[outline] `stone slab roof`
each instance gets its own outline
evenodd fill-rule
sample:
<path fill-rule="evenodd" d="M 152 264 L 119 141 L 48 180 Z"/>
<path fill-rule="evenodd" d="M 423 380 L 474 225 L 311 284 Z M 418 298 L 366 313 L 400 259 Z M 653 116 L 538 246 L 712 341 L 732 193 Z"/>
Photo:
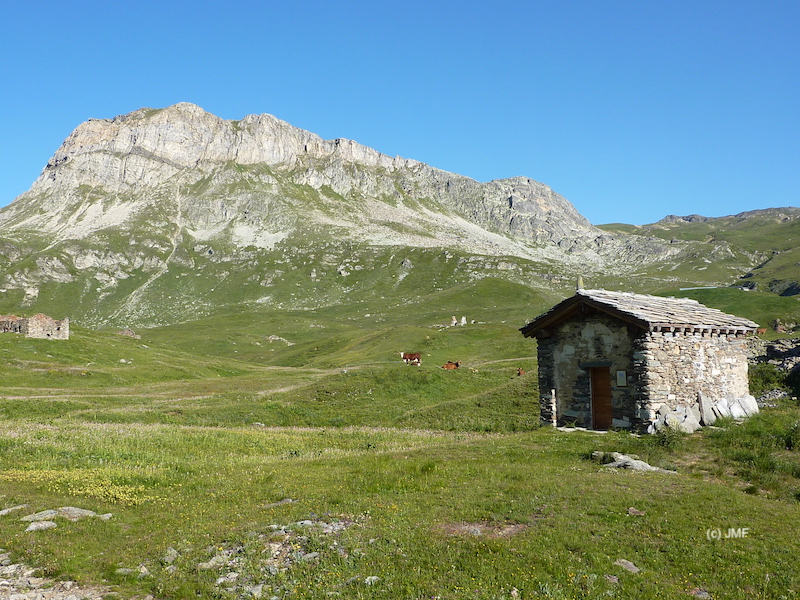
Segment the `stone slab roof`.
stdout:
<path fill-rule="evenodd" d="M 563 301 L 519 330 L 527 337 L 544 334 L 551 327 L 589 307 L 605 313 L 650 331 L 703 332 L 723 334 L 742 334 L 755 332 L 758 326 L 755 322 L 708 307 L 692 299 L 656 296 L 603 290 L 589 290 L 579 289 L 575 295 Z"/>

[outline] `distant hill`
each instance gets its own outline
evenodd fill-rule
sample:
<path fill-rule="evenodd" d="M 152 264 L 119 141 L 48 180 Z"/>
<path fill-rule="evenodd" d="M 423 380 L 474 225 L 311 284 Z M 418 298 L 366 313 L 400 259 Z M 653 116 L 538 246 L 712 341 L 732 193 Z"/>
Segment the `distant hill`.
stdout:
<path fill-rule="evenodd" d="M 797 245 L 779 242 L 795 221 L 793 212 L 785 222 L 766 216 L 747 216 L 739 229 L 713 219 L 670 218 L 647 227 L 617 226 L 593 227 L 570 203 L 547 186 L 524 176 L 483 183 L 408 159 L 391 157 L 347 139 L 327 140 L 268 115 L 250 115 L 239 121 L 225 121 L 187 102 L 163 109 L 143 109 L 111 119 L 92 119 L 80 125 L 59 148 L 29 190 L 0 212 L 0 312 L 40 311 L 88 326 L 149 326 L 182 322 L 233 310 L 270 309 L 307 309 L 371 301 L 387 306 L 429 301 L 445 290 L 458 289 L 478 306 L 491 303 L 494 288 L 507 298 L 507 286 L 477 286 L 478 282 L 497 280 L 531 291 L 544 304 L 571 291 L 577 274 L 596 287 L 650 291 L 702 285 L 730 285 L 751 272 L 750 280 L 760 282 L 766 264 Z M 774 249 L 760 238 L 774 238 Z"/>
<path fill-rule="evenodd" d="M 639 227 L 615 224 L 600 226 L 604 231 L 652 236 L 672 241 L 692 241 L 710 245 L 724 245 L 752 256 L 754 260 L 752 267 L 741 273 L 737 281 L 730 283 L 783 295 L 800 295 L 800 207 L 784 207 L 748 211 L 729 216 L 712 218 L 698 215 L 680 216 L 670 215 L 655 223 Z"/>

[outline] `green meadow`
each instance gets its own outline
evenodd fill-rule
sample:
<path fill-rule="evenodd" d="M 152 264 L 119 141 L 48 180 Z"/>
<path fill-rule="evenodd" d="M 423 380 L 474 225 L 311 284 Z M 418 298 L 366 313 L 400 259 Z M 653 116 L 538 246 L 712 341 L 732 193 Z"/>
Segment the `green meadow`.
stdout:
<path fill-rule="evenodd" d="M 740 425 L 731 421 L 693 435 L 636 437 L 624 432 L 555 431 L 539 425 L 535 343 L 517 331 L 551 302 L 519 287 L 495 285 L 485 305 L 476 309 L 470 286 L 443 292 L 438 300 L 411 306 L 367 303 L 309 311 L 252 311 L 141 331 L 141 340 L 75 326 L 66 343 L 0 335 L 0 510 L 27 505 L 0 517 L 0 548 L 44 577 L 108 586 L 109 598 L 380 598 L 384 599 L 793 598 L 800 596 L 800 453 L 800 410 L 791 398 Z M 629 452 L 677 474 L 608 471 L 590 458 L 595 450 Z M 55 519 L 57 528 L 26 532 L 25 514 L 68 506 L 88 509 L 111 518 Z M 399 352 L 421 352 L 421 367 L 403 365 Z M 468 326 L 448 327 L 451 315 L 468 317 Z M 455 372 L 440 368 L 447 360 L 462 362 Z M 619 564 L 620 558 L 634 564 L 635 574 Z"/>

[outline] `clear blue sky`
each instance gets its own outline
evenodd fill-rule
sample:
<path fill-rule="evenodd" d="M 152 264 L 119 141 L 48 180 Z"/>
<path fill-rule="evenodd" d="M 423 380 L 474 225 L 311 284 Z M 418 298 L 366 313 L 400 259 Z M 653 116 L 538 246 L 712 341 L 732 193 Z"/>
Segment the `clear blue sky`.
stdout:
<path fill-rule="evenodd" d="M 591 222 L 651 223 L 668 214 L 720 216 L 751 209 L 800 204 L 800 1 L 596 0 L 393 1 L 315 0 L 247 2 L 227 1 L 9 1 L 0 4 L 0 207 L 27 190 L 70 131 L 89 118 L 110 118 L 145 106 L 157 108 L 188 100 L 225 119 L 239 119 L 250 113 L 269 113 L 328 139 L 346 137 L 391 155 L 399 155 L 483 181 L 521 175 L 544 182 L 571 201 Z"/>

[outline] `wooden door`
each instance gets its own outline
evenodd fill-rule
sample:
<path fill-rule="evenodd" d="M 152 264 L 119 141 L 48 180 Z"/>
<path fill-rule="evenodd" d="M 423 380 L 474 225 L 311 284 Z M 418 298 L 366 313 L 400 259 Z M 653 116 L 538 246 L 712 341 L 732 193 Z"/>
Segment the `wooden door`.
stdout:
<path fill-rule="evenodd" d="M 612 401 L 610 369 L 607 367 L 595 367 L 590 369 L 591 383 L 592 425 L 593 429 L 600 430 L 608 430 L 612 424 Z"/>

